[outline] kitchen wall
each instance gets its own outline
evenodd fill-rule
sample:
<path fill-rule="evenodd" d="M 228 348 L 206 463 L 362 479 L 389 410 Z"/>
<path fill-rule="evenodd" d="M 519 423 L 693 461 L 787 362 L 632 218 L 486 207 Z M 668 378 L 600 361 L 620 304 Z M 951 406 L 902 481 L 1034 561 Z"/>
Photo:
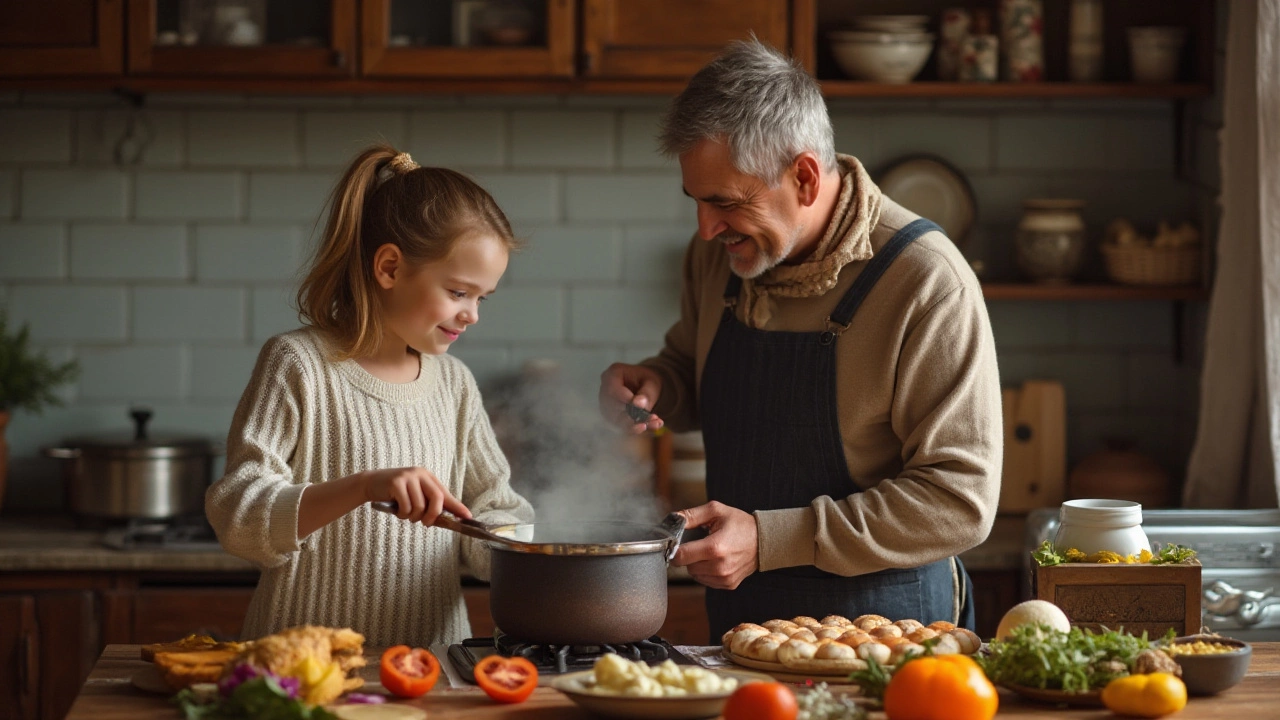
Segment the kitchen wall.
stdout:
<path fill-rule="evenodd" d="M 681 195 L 678 168 L 655 154 L 653 138 L 665 97 L 351 97 L 323 98 L 155 95 L 137 115 L 111 95 L 0 94 L 0 299 L 14 323 L 30 322 L 34 339 L 56 359 L 78 358 L 83 376 L 62 394 L 68 405 L 35 416 L 19 413 L 8 428 L 13 458 L 7 508 L 56 507 L 61 501 L 56 464 L 38 457 L 39 448 L 79 433 L 125 429 L 131 403 L 155 407 L 155 430 L 184 430 L 222 438 L 262 341 L 298 324 L 289 302 L 324 199 L 344 163 L 363 142 L 380 137 L 408 150 L 420 163 L 449 165 L 471 173 L 496 196 L 530 246 L 513 260 L 502 286 L 456 349 L 484 385 L 506 377 L 531 358 L 555 358 L 589 404 L 599 372 L 611 361 L 639 359 L 653 352 L 676 313 L 680 256 L 694 226 L 694 204 Z M 1215 99 L 1180 107 L 1168 101 L 832 101 L 838 150 L 857 155 L 873 170 L 902 155 L 932 152 L 962 169 L 972 185 L 979 207 L 978 227 L 963 248 L 992 279 L 1015 278 L 1010 242 L 1024 197 L 1083 197 L 1095 240 L 1106 221 L 1122 215 L 1145 227 L 1161 219 L 1197 219 L 1212 234 L 1220 103 Z M 1105 435 L 1129 435 L 1179 478 L 1192 442 L 1204 307 L 1190 302 L 1179 325 L 1172 302 L 1000 302 L 990 303 L 1004 382 L 1057 377 L 1067 385 L 1070 461 L 1098 449 Z M 113 160 L 131 124 L 145 145 L 134 165 Z"/>

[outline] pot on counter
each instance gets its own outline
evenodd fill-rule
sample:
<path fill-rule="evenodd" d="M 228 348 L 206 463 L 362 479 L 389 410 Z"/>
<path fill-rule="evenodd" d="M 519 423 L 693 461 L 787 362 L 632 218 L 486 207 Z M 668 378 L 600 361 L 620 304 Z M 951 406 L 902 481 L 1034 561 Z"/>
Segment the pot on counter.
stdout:
<path fill-rule="evenodd" d="M 44 455 L 64 460 L 68 510 L 77 517 L 104 520 L 157 520 L 202 513 L 204 494 L 212 480 L 213 459 L 223 451 L 219 445 L 202 438 L 153 435 L 148 433 L 147 424 L 153 414 L 150 410 L 139 408 L 129 412 L 135 424 L 133 433 L 70 439 L 59 447 L 44 448 Z"/>

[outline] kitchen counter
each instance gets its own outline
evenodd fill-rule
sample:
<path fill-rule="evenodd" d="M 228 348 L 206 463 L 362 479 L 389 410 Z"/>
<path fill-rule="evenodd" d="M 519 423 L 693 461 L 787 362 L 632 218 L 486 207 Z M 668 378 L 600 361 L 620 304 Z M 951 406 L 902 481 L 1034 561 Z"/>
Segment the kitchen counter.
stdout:
<path fill-rule="evenodd" d="M 129 682 L 133 674 L 147 665 L 139 659 L 139 645 L 109 645 L 102 654 L 67 716 L 67 720 L 176 720 L 181 715 L 165 696 L 143 693 Z M 1187 707 L 1175 716 L 1179 720 L 1218 720 L 1273 717 L 1280 698 L 1280 643 L 1254 643 L 1250 671 L 1241 684 L 1217 696 L 1191 699 Z M 513 706 L 494 704 L 478 689 L 437 689 L 422 698 L 409 702 L 428 711 L 430 720 L 465 718 L 476 720 L 504 718 L 584 719 L 592 717 L 556 690 L 540 686 L 527 702 Z M 1001 691 L 999 716 L 1011 718 L 1038 718 L 1048 720 L 1101 720 L 1115 717 L 1104 709 L 1063 709 L 1024 700 Z M 363 670 L 366 681 L 376 681 L 377 669 L 375 662 Z M 872 713 L 872 718 L 884 718 L 883 713 Z"/>

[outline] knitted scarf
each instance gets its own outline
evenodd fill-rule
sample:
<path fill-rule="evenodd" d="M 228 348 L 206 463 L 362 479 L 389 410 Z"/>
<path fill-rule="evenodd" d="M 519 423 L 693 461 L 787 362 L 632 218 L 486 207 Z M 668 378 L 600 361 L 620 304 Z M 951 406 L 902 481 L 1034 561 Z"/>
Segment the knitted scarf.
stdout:
<path fill-rule="evenodd" d="M 836 286 L 840 270 L 850 262 L 868 260 L 873 254 L 869 233 L 878 223 L 881 212 L 883 195 L 859 161 L 849 155 L 836 155 L 842 177 L 839 197 L 829 225 L 813 254 L 802 263 L 795 265 L 778 265 L 755 278 L 744 281 L 745 318 L 749 327 L 762 328 L 767 324 L 773 313 L 773 297 L 810 297 L 824 294 Z"/>

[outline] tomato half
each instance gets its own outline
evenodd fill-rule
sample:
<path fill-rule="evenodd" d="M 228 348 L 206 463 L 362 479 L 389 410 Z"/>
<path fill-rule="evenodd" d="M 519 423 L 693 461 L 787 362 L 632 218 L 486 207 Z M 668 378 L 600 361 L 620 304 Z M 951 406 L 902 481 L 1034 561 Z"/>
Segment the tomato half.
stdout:
<path fill-rule="evenodd" d="M 498 655 L 490 655 L 476 664 L 474 671 L 474 676 L 477 683 L 491 699 L 503 703 L 519 703 L 528 698 L 537 686 L 538 674 L 536 667 L 527 659 L 520 657 L 505 657 Z"/>
<path fill-rule="evenodd" d="M 723 711 L 723 720 L 795 720 L 798 715 L 798 702 L 793 692 L 780 682 L 749 682 L 741 686 L 732 693 L 726 702 Z"/>
<path fill-rule="evenodd" d="M 413 698 L 419 697 L 430 691 L 438 679 L 440 672 L 440 665 L 436 657 L 428 650 L 421 648 L 410 648 L 405 645 L 390 647 L 381 657 L 380 666 L 380 679 L 383 686 L 390 692 L 398 697 Z"/>

